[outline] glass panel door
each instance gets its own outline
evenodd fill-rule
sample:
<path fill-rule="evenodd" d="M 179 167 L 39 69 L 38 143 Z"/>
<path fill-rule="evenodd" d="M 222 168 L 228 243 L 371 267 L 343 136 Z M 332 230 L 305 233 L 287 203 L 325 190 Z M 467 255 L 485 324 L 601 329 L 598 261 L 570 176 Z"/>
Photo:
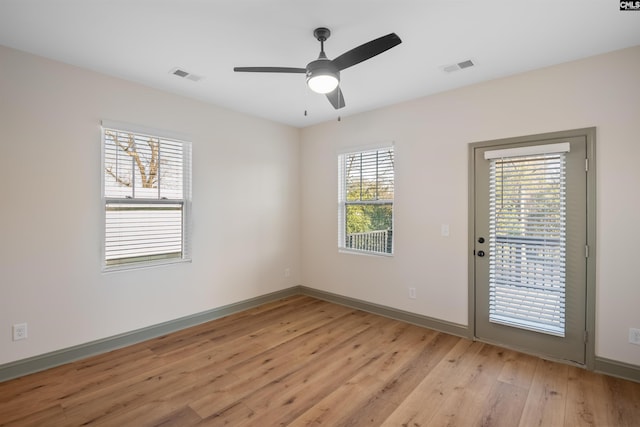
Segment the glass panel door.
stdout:
<path fill-rule="evenodd" d="M 586 297 L 586 174 L 585 169 L 586 137 L 579 136 L 553 140 L 518 142 L 502 146 L 491 145 L 474 148 L 474 218 L 475 336 L 482 340 L 553 358 L 585 363 Z"/>

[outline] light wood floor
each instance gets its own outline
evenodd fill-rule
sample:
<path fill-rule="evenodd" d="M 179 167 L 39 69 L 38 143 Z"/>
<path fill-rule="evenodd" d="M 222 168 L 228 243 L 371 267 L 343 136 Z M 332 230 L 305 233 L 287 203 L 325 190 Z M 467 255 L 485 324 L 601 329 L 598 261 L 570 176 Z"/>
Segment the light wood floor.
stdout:
<path fill-rule="evenodd" d="M 21 426 L 71 426 L 90 425 L 123 426 L 304 426 L 308 425 L 349 426 L 640 426 L 640 385 L 492 346 L 437 332 L 304 296 L 296 296 L 133 346 L 0 384 L 0 425 Z"/>

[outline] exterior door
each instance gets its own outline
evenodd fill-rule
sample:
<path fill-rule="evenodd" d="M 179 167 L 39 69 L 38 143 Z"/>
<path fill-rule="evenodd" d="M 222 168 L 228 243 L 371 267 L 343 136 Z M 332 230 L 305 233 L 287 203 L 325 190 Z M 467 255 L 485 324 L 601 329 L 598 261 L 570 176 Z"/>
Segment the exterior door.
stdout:
<path fill-rule="evenodd" d="M 585 364 L 585 346 L 587 335 L 587 177 L 587 136 L 569 136 L 502 144 L 472 145 L 474 176 L 473 272 L 475 303 L 474 335 L 481 340 L 552 358 Z"/>

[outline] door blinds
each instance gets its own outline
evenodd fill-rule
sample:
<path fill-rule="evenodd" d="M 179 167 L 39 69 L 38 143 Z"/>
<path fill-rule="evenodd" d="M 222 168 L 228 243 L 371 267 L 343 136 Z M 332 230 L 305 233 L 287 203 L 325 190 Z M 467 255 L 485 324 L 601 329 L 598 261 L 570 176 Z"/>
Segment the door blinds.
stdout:
<path fill-rule="evenodd" d="M 486 155 L 490 162 L 490 249 L 489 290 L 490 296 L 489 319 L 492 322 L 563 337 L 565 333 L 565 311 L 566 183 L 566 153 L 569 143 L 508 150 L 497 150 Z"/>

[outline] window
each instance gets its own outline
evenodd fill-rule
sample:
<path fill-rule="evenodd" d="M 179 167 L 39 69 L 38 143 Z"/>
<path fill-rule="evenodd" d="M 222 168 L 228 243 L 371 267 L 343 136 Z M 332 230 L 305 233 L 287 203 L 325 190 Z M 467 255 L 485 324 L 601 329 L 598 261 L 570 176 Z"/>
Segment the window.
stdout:
<path fill-rule="evenodd" d="M 380 254 L 393 254 L 393 209 L 394 187 L 394 150 L 392 146 L 378 149 L 344 154 L 339 155 L 339 248 L 344 250 Z"/>
<path fill-rule="evenodd" d="M 190 255 L 188 233 L 190 198 L 191 164 L 191 147 L 189 143 L 157 136 L 103 126 L 103 171 L 104 233 L 104 265 L 106 269 L 119 266 L 136 267 L 177 261 L 188 260 Z"/>

